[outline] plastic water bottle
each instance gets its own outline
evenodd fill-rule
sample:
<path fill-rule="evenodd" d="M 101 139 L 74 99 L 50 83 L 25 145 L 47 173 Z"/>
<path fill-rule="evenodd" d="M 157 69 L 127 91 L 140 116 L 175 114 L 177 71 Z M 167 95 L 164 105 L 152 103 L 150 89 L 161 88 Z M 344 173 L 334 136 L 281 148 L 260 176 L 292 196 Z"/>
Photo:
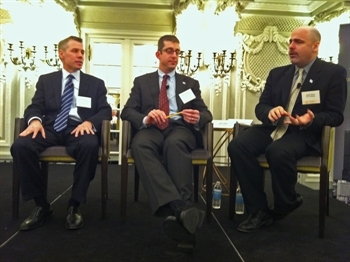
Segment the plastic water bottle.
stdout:
<path fill-rule="evenodd" d="M 221 201 L 222 189 L 220 181 L 217 181 L 214 186 L 213 191 L 212 205 L 213 209 L 220 209 L 221 205 Z"/>
<path fill-rule="evenodd" d="M 235 212 L 236 214 L 240 215 L 244 214 L 244 202 L 240 187 L 239 185 L 236 192 Z"/>

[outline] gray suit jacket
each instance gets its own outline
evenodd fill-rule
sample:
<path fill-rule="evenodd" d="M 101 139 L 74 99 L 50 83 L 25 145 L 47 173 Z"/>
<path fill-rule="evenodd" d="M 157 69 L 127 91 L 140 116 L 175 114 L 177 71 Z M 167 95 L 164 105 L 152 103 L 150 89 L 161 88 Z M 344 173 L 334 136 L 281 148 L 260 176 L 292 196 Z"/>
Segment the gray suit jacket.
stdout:
<path fill-rule="evenodd" d="M 159 78 L 157 70 L 156 72 L 146 74 L 135 78 L 133 87 L 130 96 L 123 109 L 121 115 L 121 119 L 130 121 L 133 126 L 138 130 L 143 126 L 142 122 L 145 116 L 152 110 L 158 108 L 159 96 L 160 89 L 159 86 Z M 176 99 L 179 112 L 185 109 L 197 109 L 200 113 L 199 128 L 203 128 L 207 122 L 212 121 L 212 115 L 201 97 L 201 93 L 198 81 L 184 75 L 175 74 L 176 84 Z M 178 95 L 186 90 L 191 89 L 196 97 L 194 100 L 184 104 Z M 193 130 L 193 125 L 185 123 L 189 128 Z"/>

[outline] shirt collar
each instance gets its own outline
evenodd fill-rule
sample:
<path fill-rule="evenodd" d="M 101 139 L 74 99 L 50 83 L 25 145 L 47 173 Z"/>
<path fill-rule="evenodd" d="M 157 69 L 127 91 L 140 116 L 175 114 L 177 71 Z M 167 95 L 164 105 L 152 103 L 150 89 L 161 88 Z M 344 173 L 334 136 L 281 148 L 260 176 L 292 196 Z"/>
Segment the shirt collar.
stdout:
<path fill-rule="evenodd" d="M 303 68 L 306 75 L 309 71 L 314 62 L 315 62 L 316 58 L 313 60 L 308 64 L 304 67 Z M 297 74 L 299 69 L 299 67 L 295 66 L 295 73 L 293 74 Z"/>
<path fill-rule="evenodd" d="M 80 81 L 80 70 L 78 70 L 72 73 L 69 72 L 64 69 L 62 69 L 62 74 L 64 81 L 68 76 L 69 74 L 73 75 L 76 80 L 79 81 Z"/>

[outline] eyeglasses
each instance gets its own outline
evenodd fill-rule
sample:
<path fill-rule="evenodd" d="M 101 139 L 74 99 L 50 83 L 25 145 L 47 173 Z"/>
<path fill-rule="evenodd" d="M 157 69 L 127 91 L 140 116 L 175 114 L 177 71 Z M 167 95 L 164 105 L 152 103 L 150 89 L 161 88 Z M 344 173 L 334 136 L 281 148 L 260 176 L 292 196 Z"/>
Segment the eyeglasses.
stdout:
<path fill-rule="evenodd" d="M 167 48 L 160 51 L 165 51 L 166 53 L 170 55 L 174 54 L 174 52 L 175 52 L 177 56 L 182 52 L 178 49 L 174 50 L 173 48 Z"/>

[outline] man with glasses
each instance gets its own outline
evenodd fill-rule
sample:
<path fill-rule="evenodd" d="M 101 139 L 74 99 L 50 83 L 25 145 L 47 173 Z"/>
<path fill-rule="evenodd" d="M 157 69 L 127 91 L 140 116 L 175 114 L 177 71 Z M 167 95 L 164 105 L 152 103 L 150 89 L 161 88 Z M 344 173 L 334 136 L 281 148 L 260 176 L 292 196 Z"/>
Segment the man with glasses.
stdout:
<path fill-rule="evenodd" d="M 155 54 L 159 61 L 159 66 L 156 72 L 146 74 L 135 78 L 130 96 L 121 114 L 122 120 L 128 120 L 137 131 L 132 140 L 131 147 L 136 167 L 139 172 L 140 178 L 149 199 L 152 213 L 157 216 L 164 216 L 168 215 L 163 224 L 166 235 L 178 242 L 179 249 L 186 252 L 191 252 L 195 244 L 195 232 L 202 224 L 205 212 L 192 206 L 191 200 L 193 192 L 192 181 L 192 164 L 191 151 L 197 147 L 197 138 L 199 134 L 199 130 L 212 120 L 212 115 L 202 99 L 198 81 L 184 75 L 179 75 L 176 71 L 180 50 L 180 43 L 175 35 L 164 35 L 158 41 L 158 50 Z"/>

